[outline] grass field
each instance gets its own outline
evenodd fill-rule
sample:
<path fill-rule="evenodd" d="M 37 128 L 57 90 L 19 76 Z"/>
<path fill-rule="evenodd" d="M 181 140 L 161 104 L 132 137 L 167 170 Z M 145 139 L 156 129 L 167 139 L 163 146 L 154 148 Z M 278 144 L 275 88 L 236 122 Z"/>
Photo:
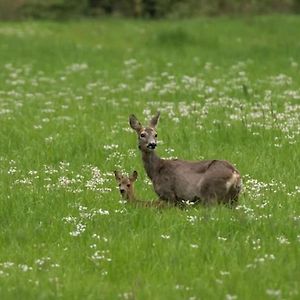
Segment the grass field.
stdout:
<path fill-rule="evenodd" d="M 156 22 L 113 20 L 54 23 L 44 22 L 0 23 L 0 233 L 0 299 L 227 299 L 300 299 L 300 146 L 300 17 L 275 16 L 240 19 L 209 19 Z M 113 173 L 115 169 L 130 172 L 136 169 L 140 174 L 135 188 L 140 199 L 153 200 L 156 196 L 144 171 L 135 135 L 128 125 L 128 115 L 134 113 L 145 123 L 158 110 L 162 111 L 158 129 L 159 143 L 157 151 L 161 156 L 195 160 L 221 158 L 233 162 L 243 175 L 244 189 L 237 209 L 222 207 L 206 208 L 199 206 L 181 210 L 174 208 L 159 211 L 154 209 L 131 207 L 121 203 Z"/>

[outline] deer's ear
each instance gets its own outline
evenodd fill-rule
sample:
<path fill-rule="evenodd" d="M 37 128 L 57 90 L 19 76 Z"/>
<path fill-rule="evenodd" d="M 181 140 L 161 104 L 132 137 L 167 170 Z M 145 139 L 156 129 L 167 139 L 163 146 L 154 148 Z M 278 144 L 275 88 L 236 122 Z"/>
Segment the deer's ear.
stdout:
<path fill-rule="evenodd" d="M 122 176 L 120 172 L 115 170 L 114 172 L 115 176 L 115 179 L 118 181 L 120 181 Z"/>
<path fill-rule="evenodd" d="M 140 132 L 142 128 L 142 127 L 141 123 L 137 120 L 136 116 L 132 114 L 132 115 L 129 116 L 129 123 L 132 129 L 137 130 L 135 131 Z"/>
<path fill-rule="evenodd" d="M 138 175 L 137 171 L 133 171 L 132 175 L 130 177 L 130 181 L 133 182 L 137 179 Z"/>
<path fill-rule="evenodd" d="M 160 112 L 158 111 L 156 115 L 150 120 L 150 127 L 155 128 L 158 123 L 159 118 L 160 116 Z"/>

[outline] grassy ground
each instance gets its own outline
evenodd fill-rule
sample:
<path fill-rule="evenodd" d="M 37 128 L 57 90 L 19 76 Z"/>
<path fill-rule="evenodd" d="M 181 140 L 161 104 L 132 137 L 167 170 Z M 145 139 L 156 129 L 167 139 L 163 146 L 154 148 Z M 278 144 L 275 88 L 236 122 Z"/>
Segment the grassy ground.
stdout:
<path fill-rule="evenodd" d="M 111 20 L 62 23 L 37 22 L 0 24 L 0 241 L 0 299 L 8 299 L 279 299 L 300 299 L 300 229 L 300 185 L 299 181 L 300 133 L 300 18 L 276 16 L 244 19 L 212 19 L 152 22 Z M 186 210 L 170 209 L 164 211 L 126 206 L 121 202 L 112 172 L 116 169 L 128 172 L 138 170 L 139 176 L 136 187 L 139 198 L 147 200 L 156 198 L 142 165 L 135 134 L 128 126 L 128 115 L 133 112 L 145 123 L 158 108 L 161 112 L 158 153 L 163 157 L 177 157 L 186 159 L 221 158 L 232 161 L 242 173 L 245 187 L 237 209 L 192 207 Z"/>

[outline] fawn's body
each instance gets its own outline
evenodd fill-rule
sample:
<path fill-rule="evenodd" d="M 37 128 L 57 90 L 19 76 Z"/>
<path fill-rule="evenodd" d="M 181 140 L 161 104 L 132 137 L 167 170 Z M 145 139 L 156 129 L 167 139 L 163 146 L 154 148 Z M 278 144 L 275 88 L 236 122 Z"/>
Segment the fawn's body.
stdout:
<path fill-rule="evenodd" d="M 156 200 L 152 201 L 146 201 L 138 200 L 135 195 L 134 187 L 134 183 L 137 178 L 138 174 L 135 170 L 129 177 L 128 177 L 122 174 L 118 171 L 115 171 L 114 173 L 117 181 L 119 185 L 119 190 L 121 194 L 123 200 L 131 204 L 136 206 L 147 207 L 152 207 L 161 208 L 166 207 L 169 205 L 167 203 L 160 201 Z"/>
<path fill-rule="evenodd" d="M 143 127 L 138 121 L 134 115 L 130 115 L 130 125 L 138 134 L 139 149 L 141 150 L 143 163 L 147 174 L 151 180 L 155 191 L 161 200 L 163 200 L 178 204 L 189 201 L 194 202 L 200 202 L 206 204 L 211 204 L 216 202 L 233 204 L 237 201 L 241 188 L 241 181 L 240 174 L 234 166 L 225 160 L 212 160 L 190 161 L 175 159 L 166 160 L 157 156 L 155 152 L 157 135 L 155 127 L 159 118 L 159 112 L 150 122 L 149 127 Z"/>

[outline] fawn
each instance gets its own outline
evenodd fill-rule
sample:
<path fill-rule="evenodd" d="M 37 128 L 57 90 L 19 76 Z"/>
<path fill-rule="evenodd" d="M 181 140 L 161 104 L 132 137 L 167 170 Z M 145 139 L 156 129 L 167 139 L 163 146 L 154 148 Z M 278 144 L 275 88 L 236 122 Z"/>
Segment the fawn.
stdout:
<path fill-rule="evenodd" d="M 157 145 L 157 137 L 156 126 L 160 116 L 159 112 L 151 119 L 148 127 L 144 127 L 133 114 L 129 118 L 130 127 L 136 131 L 138 139 L 138 146 L 142 154 L 142 159 L 145 170 L 148 176 L 151 180 L 155 191 L 161 200 L 168 201 L 177 205 L 187 202 L 198 202 L 209 205 L 215 203 L 226 203 L 232 205 L 237 203 L 239 194 L 241 189 L 241 177 L 239 171 L 231 164 L 227 161 L 223 160 L 212 160 L 190 161 L 175 159 L 162 159 L 154 152 Z"/>
<path fill-rule="evenodd" d="M 154 207 L 161 208 L 170 206 L 171 205 L 166 202 L 160 201 L 146 201 L 138 200 L 135 195 L 134 188 L 134 183 L 137 179 L 138 175 L 137 171 L 133 171 L 133 172 L 129 177 L 125 175 L 118 171 L 114 171 L 115 177 L 119 185 L 119 190 L 123 200 L 127 202 L 138 206 L 147 207 Z"/>

